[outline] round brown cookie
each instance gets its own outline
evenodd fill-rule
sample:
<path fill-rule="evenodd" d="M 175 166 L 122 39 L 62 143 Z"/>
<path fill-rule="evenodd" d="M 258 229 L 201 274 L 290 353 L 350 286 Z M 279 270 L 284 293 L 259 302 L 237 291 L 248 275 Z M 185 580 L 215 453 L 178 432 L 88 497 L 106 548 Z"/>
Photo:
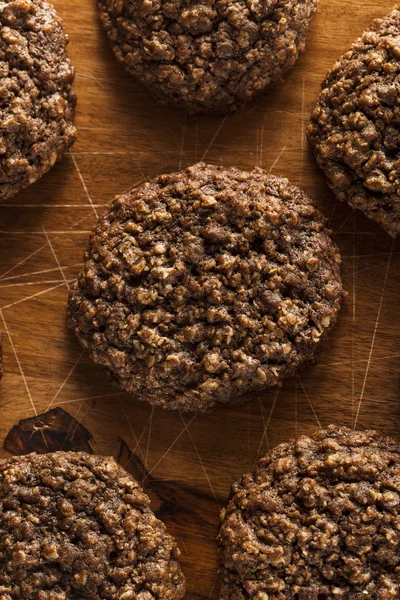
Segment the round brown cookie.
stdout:
<path fill-rule="evenodd" d="M 306 34 L 318 0 L 198 0 L 194 1 L 180 0 L 98 0 L 102 24 L 106 31 L 113 51 L 119 61 L 162 103 L 176 105 L 192 112 L 209 112 L 224 113 L 238 108 L 271 83 L 280 80 L 283 74 L 294 66 L 300 52 L 304 51 Z"/>
<path fill-rule="evenodd" d="M 343 298 L 339 251 L 330 238 L 322 217 L 310 200 L 300 189 L 257 168 L 250 172 L 200 163 L 181 172 L 161 176 L 116 198 L 110 209 L 92 232 L 83 270 L 70 292 L 68 312 L 70 326 L 95 362 L 106 366 L 120 386 L 140 399 L 172 409 L 205 410 L 218 402 L 229 402 L 246 392 L 276 385 L 312 358 L 318 346 L 335 322 Z"/>
<path fill-rule="evenodd" d="M 342 58 L 336 64 L 323 83 L 322 90 L 311 116 L 307 132 L 319 165 L 324 170 L 332 189 L 340 200 L 345 200 L 353 207 L 361 210 L 370 218 L 376 221 L 394 238 L 400 231 L 400 106 L 399 101 L 400 79 L 400 12 L 395 10 L 386 17 L 375 21 L 372 25 Z"/>
<path fill-rule="evenodd" d="M 140 487 L 114 460 L 82 453 L 59 452 L 45 455 L 31 455 L 0 460 L 0 597 L 5 600 L 180 600 L 184 595 L 184 578 L 178 562 L 179 552 L 173 539 L 167 533 L 165 527 L 152 513 L 149 500 Z"/>
<path fill-rule="evenodd" d="M 253 473 L 246 475 L 232 487 L 230 502 L 221 516 L 222 524 L 219 536 L 220 554 L 220 600 L 363 600 L 387 600 L 400 597 L 400 446 L 388 438 L 383 438 L 373 431 L 359 432 L 332 426 L 326 430 L 278 446 L 261 460 Z"/>
<path fill-rule="evenodd" d="M 0 114 L 1 123 L 0 146 L 0 200 L 9 198 L 25 187 L 35 182 L 51 167 L 76 140 L 76 132 L 73 122 L 76 99 L 71 87 L 74 77 L 74 70 L 67 56 L 66 49 L 68 41 L 62 22 L 52 5 L 40 0 L 5 0 L 0 3 Z"/>

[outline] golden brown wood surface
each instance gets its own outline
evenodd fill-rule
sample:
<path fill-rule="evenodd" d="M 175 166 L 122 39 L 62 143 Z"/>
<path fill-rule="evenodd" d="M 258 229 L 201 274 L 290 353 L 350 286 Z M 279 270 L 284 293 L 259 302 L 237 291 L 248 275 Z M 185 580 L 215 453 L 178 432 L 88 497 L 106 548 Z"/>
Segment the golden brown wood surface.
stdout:
<path fill-rule="evenodd" d="M 158 513 L 176 537 L 181 549 L 189 600 L 217 598 L 215 541 L 219 509 L 225 504 L 231 482 L 253 466 L 255 461 L 271 446 L 330 423 L 377 428 L 400 439 L 399 416 L 400 319 L 400 247 L 368 219 L 335 200 L 313 160 L 304 135 L 304 127 L 326 71 L 373 19 L 393 9 L 390 0 L 322 0 L 310 31 L 306 53 L 280 86 L 272 88 L 237 114 L 223 118 L 191 118 L 156 105 L 115 62 L 99 24 L 95 4 L 90 0 L 56 0 L 55 5 L 64 19 L 70 38 L 70 55 L 76 67 L 77 119 L 79 138 L 71 153 L 37 184 L 0 206 L 0 328 L 4 333 L 4 377 L 0 387 L 0 456 L 8 456 L 3 444 L 7 434 L 20 421 L 59 407 L 48 420 L 39 420 L 14 430 L 8 448 L 37 446 L 90 447 L 97 453 L 117 456 L 144 484 Z M 282 390 L 256 395 L 247 406 L 219 409 L 206 416 L 185 416 L 151 409 L 113 388 L 102 369 L 92 364 L 65 325 L 65 307 L 68 287 L 78 271 L 91 227 L 116 193 L 150 177 L 188 165 L 202 159 L 217 164 L 234 165 L 246 169 L 258 165 L 305 188 L 329 219 L 343 256 L 343 279 L 349 296 L 317 364 L 285 384 Z"/>

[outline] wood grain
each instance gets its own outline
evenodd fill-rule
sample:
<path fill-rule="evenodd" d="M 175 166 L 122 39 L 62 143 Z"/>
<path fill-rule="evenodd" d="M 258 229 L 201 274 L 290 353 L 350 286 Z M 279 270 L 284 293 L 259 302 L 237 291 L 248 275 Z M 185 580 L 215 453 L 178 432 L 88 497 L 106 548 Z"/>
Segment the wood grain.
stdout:
<path fill-rule="evenodd" d="M 309 36 L 307 50 L 286 80 L 237 114 L 224 118 L 188 118 L 181 113 L 158 107 L 115 63 L 99 25 L 95 7 L 91 0 L 55 0 L 70 35 L 70 53 L 77 71 L 75 88 L 79 99 L 77 118 L 79 139 L 72 152 L 41 181 L 0 207 L 0 328 L 4 333 L 5 374 L 0 387 L 0 443 L 18 422 L 57 407 L 67 412 L 92 434 L 91 447 L 98 453 L 117 456 L 137 476 L 142 477 L 156 509 L 180 544 L 190 600 L 217 598 L 215 541 L 219 508 L 225 504 L 231 482 L 253 466 L 255 461 L 271 446 L 330 423 L 374 427 L 400 439 L 399 427 L 400 307 L 400 243 L 391 241 L 374 223 L 334 199 L 313 160 L 304 135 L 304 127 L 325 72 L 374 18 L 389 12 L 393 4 L 388 0 L 322 0 Z M 349 295 L 338 322 L 316 365 L 285 384 L 283 390 L 256 395 L 250 404 L 240 408 L 220 408 L 208 416 L 191 417 L 163 412 L 139 403 L 112 387 L 103 371 L 89 360 L 65 325 L 65 308 L 68 286 L 78 272 L 90 229 L 116 193 L 155 175 L 189 165 L 202 158 L 214 164 L 236 165 L 245 169 L 258 165 L 303 186 L 328 217 L 343 256 L 343 279 Z"/>

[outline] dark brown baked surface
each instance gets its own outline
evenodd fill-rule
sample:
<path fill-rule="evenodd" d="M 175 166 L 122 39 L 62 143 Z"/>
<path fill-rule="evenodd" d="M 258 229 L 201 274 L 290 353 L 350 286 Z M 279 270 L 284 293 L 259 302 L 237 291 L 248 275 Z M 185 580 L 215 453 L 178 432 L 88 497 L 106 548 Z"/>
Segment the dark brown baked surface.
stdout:
<path fill-rule="evenodd" d="M 330 185 L 338 198 L 346 201 L 353 207 L 361 210 L 370 218 L 377 221 L 393 238 L 400 233 L 400 105 L 399 101 L 400 79 L 400 11 L 395 10 L 386 17 L 375 20 L 371 26 L 343 57 L 336 64 L 323 83 L 322 90 L 312 114 L 308 129 L 308 138 L 314 150 L 319 166 L 324 170 Z"/>
<path fill-rule="evenodd" d="M 73 121 L 76 98 L 71 88 L 74 78 L 74 70 L 67 56 L 66 49 L 68 41 L 61 19 L 51 4 L 40 0 L 6 0 L 0 4 L 0 103 L 1 124 L 0 145 L 0 201 L 9 198 L 25 187 L 37 181 L 72 145 L 77 137 Z"/>
<path fill-rule="evenodd" d="M 285 179 L 274 178 L 258 168 L 249 173 L 200 163 L 181 172 L 161 176 L 118 197 L 92 233 L 82 272 L 70 292 L 68 311 L 70 326 L 95 362 L 106 366 L 120 386 L 138 398 L 168 408 L 184 410 L 206 410 L 218 402 L 229 402 L 247 392 L 274 386 L 308 362 L 334 323 L 343 298 L 339 251 L 330 238 L 322 217 L 306 194 Z"/>
<path fill-rule="evenodd" d="M 0 595 L 3 600 L 178 600 L 184 597 L 184 579 L 178 563 L 179 552 L 174 541 L 167 533 L 163 524 L 154 516 L 149 506 L 150 502 L 136 481 L 113 460 L 83 453 L 58 452 L 45 455 L 34 454 L 0 460 Z"/>
<path fill-rule="evenodd" d="M 304 436 L 294 441 L 278 446 L 259 462 L 253 474 L 249 474 L 233 485 L 228 506 L 221 516 L 222 524 L 219 536 L 220 554 L 221 600 L 336 600 L 388 600 L 400 596 L 400 446 L 388 438 L 384 438 L 373 431 L 360 432 L 332 426 L 309 437 Z"/>
<path fill-rule="evenodd" d="M 182 107 L 192 112 L 210 112 L 223 113 L 238 108 L 271 83 L 280 80 L 283 74 L 294 66 L 300 52 L 304 50 L 306 33 L 313 14 L 317 6 L 317 0 L 230 0 L 206 0 L 191 2 L 184 0 L 98 0 L 101 19 L 113 51 L 119 61 L 161 102 Z"/>
<path fill-rule="evenodd" d="M 0 332 L 0 380 L 2 379 L 3 375 L 3 335 L 1 331 Z"/>

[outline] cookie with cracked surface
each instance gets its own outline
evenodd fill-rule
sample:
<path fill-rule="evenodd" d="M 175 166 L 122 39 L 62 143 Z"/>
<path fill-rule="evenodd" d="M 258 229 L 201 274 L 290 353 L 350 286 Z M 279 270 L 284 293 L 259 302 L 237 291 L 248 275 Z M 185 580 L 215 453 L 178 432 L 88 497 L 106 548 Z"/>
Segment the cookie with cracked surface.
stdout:
<path fill-rule="evenodd" d="M 192 0 L 98 0 L 101 19 L 115 56 L 136 79 L 143 84 L 155 98 L 163 103 L 182 107 L 192 113 L 200 112 L 223 113 L 234 110 L 244 104 L 268 85 L 281 79 L 282 75 L 293 67 L 300 53 L 304 50 L 306 34 L 312 17 L 317 7 L 317 0 Z"/>
<path fill-rule="evenodd" d="M 5 0 L 0 3 L 0 113 L 1 122 L 0 145 L 0 201 L 9 198 L 22 189 L 35 182 L 55 164 L 72 145 L 77 137 L 73 121 L 76 98 L 71 88 L 74 78 L 74 71 L 66 51 L 68 40 L 61 19 L 51 4 L 41 0 Z"/>
<path fill-rule="evenodd" d="M 179 551 L 173 539 L 167 533 L 165 527 L 151 512 L 149 498 L 145 495 L 137 482 L 112 459 L 82 453 L 58 452 L 44 455 L 33 454 L 0 460 L 0 583 L 1 597 L 5 600 L 163 600 L 181 600 L 184 595 L 184 578 L 178 562 Z"/>
<path fill-rule="evenodd" d="M 391 236 L 396 237 L 400 231 L 400 115 L 399 91 L 400 87 L 400 11 L 395 10 L 386 17 L 375 20 L 369 29 L 354 43 L 352 47 L 336 64 L 324 81 L 321 93 L 313 110 L 307 132 L 319 166 L 325 171 L 329 184 L 339 199 L 347 201 L 353 208 L 359 209 L 383 227 Z"/>
<path fill-rule="evenodd" d="M 248 474 L 232 486 L 228 507 L 221 515 L 222 523 L 218 539 L 220 550 L 220 600 L 335 600 L 359 600 L 363 598 L 386 600 L 400 597 L 400 534 L 399 530 L 400 486 L 400 444 L 371 431 L 362 432 L 331 426 L 309 437 L 304 436 L 275 448 L 260 461 L 252 474 Z"/>
<path fill-rule="evenodd" d="M 2 379 L 3 375 L 3 335 L 1 331 L 0 332 L 0 380 Z"/>
<path fill-rule="evenodd" d="M 70 292 L 68 307 L 69 324 L 94 361 L 106 366 L 120 386 L 138 398 L 167 408 L 204 411 L 219 402 L 227 403 L 248 392 L 275 386 L 310 360 L 334 323 L 343 298 L 339 251 L 331 239 L 323 218 L 308 197 L 298 188 L 257 168 L 250 172 L 199 163 L 181 172 L 161 176 L 118 197 L 92 233 L 82 272 Z"/>
<path fill-rule="evenodd" d="M 2 379 L 3 375 L 3 335 L 1 331 L 0 332 L 0 380 Z"/>

